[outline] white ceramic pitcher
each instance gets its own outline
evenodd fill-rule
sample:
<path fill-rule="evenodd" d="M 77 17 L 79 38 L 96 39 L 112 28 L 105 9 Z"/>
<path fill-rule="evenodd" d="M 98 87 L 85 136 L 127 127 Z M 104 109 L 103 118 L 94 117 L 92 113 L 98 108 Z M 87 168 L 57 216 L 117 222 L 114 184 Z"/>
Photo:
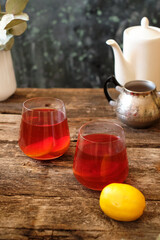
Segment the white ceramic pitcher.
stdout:
<path fill-rule="evenodd" d="M 9 51 L 0 51 L 0 101 L 3 101 L 10 97 L 16 90 L 17 84 L 16 86 L 16 81 L 15 76 L 14 69 L 12 61 L 11 52 Z"/>
<path fill-rule="evenodd" d="M 125 30 L 123 34 L 123 54 L 118 44 L 112 39 L 105 42 L 109 45 L 112 46 L 114 54 L 115 60 L 115 76 L 118 82 L 123 86 L 128 81 L 141 79 L 142 80 L 149 80 L 154 82 L 158 90 L 160 90 L 160 28 L 154 27 L 149 26 L 149 21 L 145 16 L 141 21 L 141 25 L 139 26 L 130 27 Z"/>

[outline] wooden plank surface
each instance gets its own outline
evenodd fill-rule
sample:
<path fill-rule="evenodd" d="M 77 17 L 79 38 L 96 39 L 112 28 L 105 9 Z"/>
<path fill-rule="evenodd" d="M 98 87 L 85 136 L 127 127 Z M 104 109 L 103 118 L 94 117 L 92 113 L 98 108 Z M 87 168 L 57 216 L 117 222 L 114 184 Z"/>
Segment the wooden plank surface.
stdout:
<path fill-rule="evenodd" d="M 155 240 L 159 238 L 160 234 L 160 122 L 147 129 L 133 129 L 126 126 L 118 121 L 112 107 L 108 105 L 101 89 L 18 89 L 15 95 L 6 101 L 0 103 L 0 211 L 0 239 L 63 239 L 72 240 L 87 239 L 140 240 Z M 129 163 L 129 175 L 126 182 L 140 189 L 145 196 L 147 205 L 143 216 L 135 222 L 125 223 L 114 221 L 103 214 L 99 206 L 99 198 L 100 192 L 93 191 L 86 188 L 77 182 L 73 175 L 72 166 L 74 156 L 77 137 L 79 127 L 85 122 L 100 118 L 109 119 L 117 122 L 124 127 L 126 138 L 127 151 Z M 71 138 L 71 144 L 69 150 L 61 157 L 55 160 L 49 161 L 36 161 L 24 155 L 19 148 L 17 143 L 19 132 L 19 126 L 21 118 L 21 114 L 22 102 L 29 98 L 38 96 L 47 96 L 58 97 L 64 100 L 66 106 Z"/>

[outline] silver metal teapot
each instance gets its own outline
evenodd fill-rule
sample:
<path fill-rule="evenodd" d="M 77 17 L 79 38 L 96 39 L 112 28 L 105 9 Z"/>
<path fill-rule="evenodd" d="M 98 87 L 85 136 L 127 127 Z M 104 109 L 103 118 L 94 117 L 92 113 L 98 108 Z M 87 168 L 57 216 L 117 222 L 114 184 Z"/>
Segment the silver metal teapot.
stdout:
<path fill-rule="evenodd" d="M 128 82 L 122 87 L 117 81 L 114 76 L 110 76 L 107 80 L 104 86 L 104 92 L 108 101 L 115 109 L 117 117 L 125 124 L 134 128 L 145 128 L 150 126 L 157 121 L 160 117 L 160 92 L 156 91 L 156 87 L 154 83 L 150 81 L 146 80 L 136 80 Z M 109 85 L 110 83 L 114 84 L 115 89 L 120 93 L 117 99 L 113 100 L 109 93 Z"/>

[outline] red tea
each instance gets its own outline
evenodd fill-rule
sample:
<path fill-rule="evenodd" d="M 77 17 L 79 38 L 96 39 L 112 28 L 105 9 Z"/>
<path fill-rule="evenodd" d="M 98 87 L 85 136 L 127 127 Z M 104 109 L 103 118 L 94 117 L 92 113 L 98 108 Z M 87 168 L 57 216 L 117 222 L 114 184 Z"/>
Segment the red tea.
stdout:
<path fill-rule="evenodd" d="M 73 171 L 75 176 L 80 183 L 89 188 L 96 190 L 101 190 L 107 185 L 114 182 L 123 182 L 126 178 L 128 174 L 128 161 L 127 156 L 126 149 L 122 141 L 119 137 L 113 135 L 103 134 L 90 134 L 81 139 L 79 137 L 78 140 L 76 150 L 73 167 Z"/>
<path fill-rule="evenodd" d="M 26 155 L 35 159 L 44 160 L 53 159 L 58 157 L 62 155 L 68 148 L 70 143 L 70 139 L 68 125 L 67 120 L 62 111 L 59 111 L 55 109 L 42 109 L 36 108 L 38 109 L 32 109 L 32 111 L 28 111 L 23 113 L 22 118 L 20 130 L 20 134 L 19 145 L 22 150 Z"/>

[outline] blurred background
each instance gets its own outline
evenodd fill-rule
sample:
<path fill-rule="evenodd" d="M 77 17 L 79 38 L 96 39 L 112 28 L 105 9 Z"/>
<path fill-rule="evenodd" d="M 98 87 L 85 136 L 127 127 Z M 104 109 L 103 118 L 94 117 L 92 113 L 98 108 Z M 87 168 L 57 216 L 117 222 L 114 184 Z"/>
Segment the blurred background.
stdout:
<path fill-rule="evenodd" d="M 30 0 L 24 12 L 29 15 L 30 19 L 28 23 L 28 28 L 22 36 L 16 37 L 12 52 L 13 61 L 18 87 L 25 87 L 48 88 L 52 87 L 79 88 L 96 88 L 103 87 L 104 82 L 107 77 L 114 73 L 114 63 L 113 54 L 111 48 L 105 44 L 107 39 L 112 38 L 116 40 L 122 48 L 122 39 L 124 29 L 130 26 L 139 25 L 142 17 L 148 17 L 151 25 L 160 27 L 160 0 L 80 0 Z M 4 7 L 5 0 L 0 3 Z"/>

